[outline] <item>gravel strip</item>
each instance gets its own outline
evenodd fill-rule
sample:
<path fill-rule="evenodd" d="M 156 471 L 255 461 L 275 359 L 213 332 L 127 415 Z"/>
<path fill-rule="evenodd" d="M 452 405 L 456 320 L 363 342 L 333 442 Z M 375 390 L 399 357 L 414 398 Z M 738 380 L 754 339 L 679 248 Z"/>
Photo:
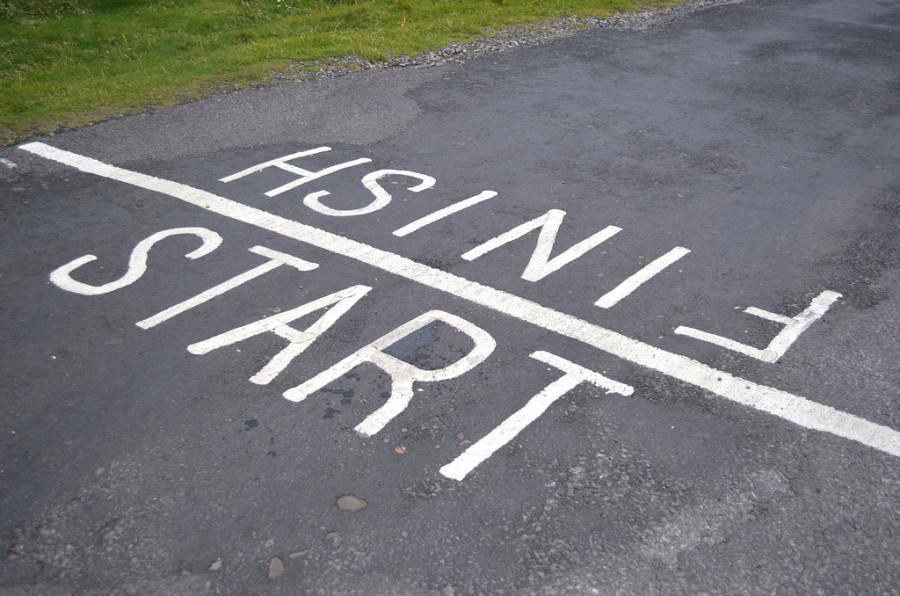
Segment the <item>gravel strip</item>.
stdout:
<path fill-rule="evenodd" d="M 442 49 L 414 56 L 398 55 L 383 61 L 371 61 L 352 56 L 348 56 L 330 61 L 298 62 L 290 65 L 286 70 L 273 73 L 269 83 L 315 79 L 332 78 L 364 70 L 394 68 L 423 68 L 449 63 L 461 63 L 477 56 L 502 52 L 525 47 L 535 47 L 591 29 L 618 29 L 640 30 L 667 24 L 677 19 L 711 7 L 740 3 L 745 0 L 688 0 L 679 6 L 670 8 L 656 8 L 634 13 L 622 13 L 606 19 L 595 17 L 564 17 L 535 25 L 511 26 L 498 30 L 490 29 L 478 39 L 465 43 L 453 43 Z"/>

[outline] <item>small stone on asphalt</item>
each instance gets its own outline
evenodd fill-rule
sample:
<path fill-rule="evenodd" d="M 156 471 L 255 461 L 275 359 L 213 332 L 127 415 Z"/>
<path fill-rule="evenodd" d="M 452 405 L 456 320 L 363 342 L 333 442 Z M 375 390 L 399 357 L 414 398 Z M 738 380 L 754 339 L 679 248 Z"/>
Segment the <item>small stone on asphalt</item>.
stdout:
<path fill-rule="evenodd" d="M 365 500 L 353 495 L 343 495 L 337 499 L 336 505 L 342 510 L 353 512 L 366 508 L 368 504 Z"/>
<path fill-rule="evenodd" d="M 272 579 L 276 578 L 284 573 L 285 568 L 280 558 L 274 556 L 270 561 L 269 565 L 268 574 L 269 578 Z"/>

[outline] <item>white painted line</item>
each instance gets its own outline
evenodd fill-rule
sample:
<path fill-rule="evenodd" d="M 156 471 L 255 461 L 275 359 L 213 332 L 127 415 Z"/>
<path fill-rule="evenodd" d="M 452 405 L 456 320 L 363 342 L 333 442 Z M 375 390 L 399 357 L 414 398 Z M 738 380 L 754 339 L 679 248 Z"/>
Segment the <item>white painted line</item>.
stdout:
<path fill-rule="evenodd" d="M 531 354 L 533 358 L 551 365 L 565 372 L 563 376 L 557 379 L 528 401 L 523 407 L 507 418 L 484 437 L 473 444 L 449 464 L 442 467 L 439 472 L 446 477 L 459 481 L 463 480 L 472 470 L 513 439 L 523 430 L 537 419 L 557 400 L 582 383 L 588 382 L 605 389 L 607 393 L 616 393 L 627 397 L 634 392 L 631 386 L 615 381 L 548 352 L 538 351 Z"/>
<path fill-rule="evenodd" d="M 633 395 L 634 389 L 630 385 L 613 380 L 603 375 L 576 364 L 566 359 L 549 352 L 543 351 L 537 351 L 529 355 L 534 359 L 554 367 L 564 372 L 568 375 L 579 378 L 583 382 L 587 382 L 601 388 L 605 389 L 607 394 L 614 393 L 627 397 Z"/>
<path fill-rule="evenodd" d="M 0 163 L 1 163 L 8 168 L 11 169 L 18 167 L 17 164 L 10 160 L 5 158 L 0 158 Z"/>
<path fill-rule="evenodd" d="M 277 167 L 302 176 L 309 176 L 314 173 L 292 165 L 286 162 L 302 157 L 330 151 L 331 147 L 324 146 L 306 150 L 280 157 L 255 165 L 233 174 L 220 179 L 221 182 L 228 183 L 241 178 L 250 174 L 258 172 L 270 167 Z M 290 169 L 286 168 L 290 165 Z"/>
<path fill-rule="evenodd" d="M 257 245 L 247 249 L 251 252 L 268 258 L 281 264 L 289 266 L 304 272 L 312 271 L 318 268 L 318 264 L 309 261 L 292 255 L 263 246 Z"/>
<path fill-rule="evenodd" d="M 676 247 L 646 265 L 603 296 L 595 302 L 596 306 L 606 309 L 610 308 L 628 296 L 649 280 L 680 259 L 691 252 L 688 248 Z"/>
<path fill-rule="evenodd" d="M 222 242 L 221 236 L 217 233 L 202 227 L 187 227 L 163 230 L 152 235 L 139 242 L 131 252 L 127 271 L 117 280 L 100 285 L 93 285 L 80 282 L 71 277 L 71 273 L 88 263 L 98 260 L 95 255 L 84 255 L 52 271 L 49 276 L 51 283 L 64 290 L 88 296 L 102 295 L 118 290 L 134 283 L 146 273 L 148 256 L 150 251 L 156 243 L 169 237 L 179 235 L 193 235 L 201 240 L 201 246 L 185 255 L 189 259 L 198 259 L 216 250 Z"/>
<path fill-rule="evenodd" d="M 284 348 L 250 379 L 252 383 L 263 385 L 268 384 L 289 365 L 292 360 L 301 354 L 373 288 L 368 286 L 356 285 L 304 304 L 292 309 L 236 328 L 200 342 L 189 345 L 187 349 L 191 354 L 202 355 L 264 333 L 272 333 L 288 341 L 289 345 Z M 327 307 L 331 307 L 309 327 L 301 331 L 291 327 L 290 322 Z"/>
<path fill-rule="evenodd" d="M 673 331 L 677 335 L 681 335 L 716 345 L 723 348 L 763 361 L 769 361 L 765 350 L 722 336 L 694 328 L 685 326 L 679 326 Z"/>
<path fill-rule="evenodd" d="M 672 377 L 734 402 L 781 418 L 806 428 L 830 433 L 900 457 L 900 432 L 793 394 L 755 383 L 719 370 L 684 356 L 673 353 L 503 291 L 428 266 L 404 257 L 183 184 L 124 169 L 41 143 L 29 143 L 19 146 L 22 150 L 72 167 L 81 171 L 163 194 L 209 211 L 358 261 L 581 342 L 633 363 Z"/>
<path fill-rule="evenodd" d="M 309 172 L 304 170 L 300 177 L 277 188 L 263 193 L 268 197 L 274 197 L 288 191 L 305 184 L 313 180 L 318 179 L 333 173 L 344 169 L 371 162 L 371 158 L 361 158 L 333 165 L 315 172 Z"/>
<path fill-rule="evenodd" d="M 753 316 L 785 325 L 789 324 L 793 318 L 755 307 L 749 307 L 743 310 L 744 312 Z"/>
<path fill-rule="evenodd" d="M 541 229 L 535 248 L 521 277 L 527 281 L 536 282 L 574 261 L 621 231 L 618 226 L 608 226 L 572 246 L 553 258 L 551 256 L 559 229 L 566 214 L 565 210 L 551 209 L 543 215 L 515 227 L 473 248 L 461 255 L 464 260 L 472 261 L 537 229 Z"/>
<path fill-rule="evenodd" d="M 406 170 L 383 169 L 366 174 L 361 180 L 362 185 L 373 195 L 373 200 L 366 206 L 355 209 L 334 209 L 323 204 L 320 199 L 331 194 L 328 190 L 316 191 L 305 196 L 302 203 L 309 208 L 322 214 L 337 217 L 351 217 L 375 212 L 387 206 L 392 201 L 392 195 L 385 190 L 378 181 L 385 176 L 402 176 L 415 178 L 421 180 L 419 184 L 408 187 L 409 191 L 417 193 L 433 187 L 436 181 L 433 177 L 415 172 Z"/>
<path fill-rule="evenodd" d="M 773 361 L 777 361 L 797 339 L 797 338 L 828 311 L 831 305 L 841 298 L 842 294 L 832 291 L 824 291 L 812 300 L 810 306 L 794 317 L 786 326 L 772 341 L 766 349 L 776 357 Z"/>
<path fill-rule="evenodd" d="M 249 270 L 235 276 L 203 292 L 170 307 L 154 315 L 135 323 L 138 327 L 147 330 L 191 309 L 207 302 L 218 296 L 238 287 L 281 266 L 277 261 L 269 260 Z"/>
<path fill-rule="evenodd" d="M 289 265 L 301 271 L 310 271 L 316 269 L 318 265 L 290 255 L 261 246 L 255 246 L 248 249 L 252 252 L 269 258 L 269 260 L 229 279 L 209 289 L 136 323 L 137 326 L 143 329 L 149 329 L 210 300 L 274 270 L 283 265 Z"/>
<path fill-rule="evenodd" d="M 273 197 L 311 181 L 341 170 L 358 165 L 371 162 L 370 158 L 362 158 L 333 165 L 318 171 L 310 171 L 288 162 L 298 158 L 329 151 L 330 147 L 324 146 L 298 152 L 273 159 L 250 167 L 225 177 L 219 179 L 220 182 L 228 183 L 254 173 L 273 167 L 295 174 L 298 178 L 277 188 L 264 193 L 268 197 Z"/>
<path fill-rule="evenodd" d="M 432 223 L 475 205 L 488 200 L 497 196 L 496 192 L 488 190 L 458 202 L 436 211 L 412 222 L 394 231 L 393 235 L 399 237 L 404 237 Z"/>
<path fill-rule="evenodd" d="M 754 307 L 747 308 L 743 312 L 768 320 L 786 325 L 771 341 L 765 349 L 760 349 L 722 336 L 685 326 L 680 326 L 673 330 L 675 334 L 687 336 L 719 346 L 754 358 L 769 363 L 777 362 L 798 338 L 805 331 L 817 320 L 823 316 L 834 302 L 841 298 L 841 294 L 831 291 L 824 291 L 813 299 L 809 307 L 795 317 L 789 317 Z"/>
<path fill-rule="evenodd" d="M 413 398 L 413 387 L 415 382 L 433 382 L 455 378 L 467 372 L 485 360 L 495 350 L 496 342 L 486 331 L 459 317 L 443 311 L 434 310 L 427 312 L 400 326 L 308 380 L 284 393 L 286 399 L 296 402 L 305 400 L 308 396 L 333 382 L 364 362 L 374 364 L 391 377 L 391 392 L 387 401 L 355 427 L 355 431 L 365 436 L 374 436 L 394 418 L 405 410 Z M 474 345 L 468 353 L 451 364 L 439 369 L 423 369 L 385 353 L 388 347 L 435 321 L 439 321 L 452 326 L 469 337 Z"/>

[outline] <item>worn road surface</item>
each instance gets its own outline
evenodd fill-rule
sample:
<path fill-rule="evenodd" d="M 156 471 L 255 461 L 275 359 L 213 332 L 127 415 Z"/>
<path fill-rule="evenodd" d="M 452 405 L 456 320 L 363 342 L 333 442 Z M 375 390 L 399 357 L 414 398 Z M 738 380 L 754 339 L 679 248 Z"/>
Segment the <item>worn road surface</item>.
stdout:
<path fill-rule="evenodd" d="M 237 93 L 52 136 L 0 151 L 0 312 L 2 316 L 0 460 L 0 594 L 629 594 L 896 593 L 900 586 L 900 15 L 898 0 L 752 0 L 712 8 L 648 30 L 592 30 L 544 45 L 431 68 L 385 70 Z"/>

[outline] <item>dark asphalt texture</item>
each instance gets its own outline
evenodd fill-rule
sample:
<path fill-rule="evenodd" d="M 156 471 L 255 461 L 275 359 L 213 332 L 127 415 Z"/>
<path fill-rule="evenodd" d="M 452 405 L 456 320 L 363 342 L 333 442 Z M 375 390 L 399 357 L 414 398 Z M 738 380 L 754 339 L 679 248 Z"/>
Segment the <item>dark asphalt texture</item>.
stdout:
<path fill-rule="evenodd" d="M 138 188 L 82 173 L 9 147 L 0 153 L 18 167 L 0 164 L 0 315 L 2 319 L 0 461 L 0 594 L 435 594 L 452 585 L 456 594 L 888 594 L 900 591 L 900 460 L 882 452 L 756 411 L 542 329 L 364 265 Z M 496 287 L 762 384 L 793 393 L 900 430 L 900 8 L 898 0 L 751 0 L 710 9 L 645 31 L 593 30 L 545 45 L 427 69 L 394 69 L 236 93 L 41 139 L 53 146 L 220 194 Z M 409 408 L 372 439 L 358 436 L 352 428 L 381 404 L 390 386 L 376 368 L 367 364 L 298 404 L 280 394 L 431 308 L 445 310 L 480 326 L 497 340 L 496 352 L 471 372 L 452 380 L 420 385 Z M 285 343 L 268 334 L 198 357 L 186 345 L 356 284 L 374 289 L 267 387 L 247 382 Z M 544 349 L 636 388 L 631 398 L 580 385 L 461 483 L 440 476 L 438 470 L 559 376 L 528 354 Z M 610 224 L 624 231 L 579 259 L 535 284 L 519 278 L 534 244 L 534 234 L 469 263 L 460 254 L 550 208 L 567 210 L 556 251 Z M 220 249 L 193 262 L 182 257 L 197 241 L 173 237 L 152 249 L 149 271 L 133 285 L 102 296 L 79 296 L 49 284 L 50 271 L 86 253 L 100 258 L 72 276 L 97 285 L 121 276 L 133 245 L 159 230 L 205 226 L 225 239 Z M 845 295 L 774 365 L 672 333 L 686 324 L 763 347 L 780 327 L 736 310 L 750 305 L 794 316 L 824 289 Z M 416 195 L 392 185 L 393 203 L 370 215 L 333 219 L 301 205 L 304 193 L 327 188 L 331 205 L 348 208 L 369 202 L 359 177 L 377 167 L 413 170 L 436 177 L 436 187 Z M 277 270 L 149 331 L 134 323 L 262 262 L 246 249 L 259 244 L 319 263 L 316 271 Z M 296 162 L 309 168 L 367 156 L 374 160 L 271 199 L 261 194 L 292 178 L 274 169 L 224 185 L 217 179 L 265 160 L 323 144 L 334 150 Z M 441 326 L 395 346 L 393 353 L 420 366 L 444 366 L 469 350 L 467 339 Z M 678 245 L 693 252 L 609 311 L 591 304 L 643 264 Z M 390 232 L 414 219 L 489 188 L 500 196 L 401 239 Z M 357 495 L 369 505 L 353 513 L 335 506 L 339 495 Z M 269 578 L 271 558 L 281 559 L 285 573 Z"/>

